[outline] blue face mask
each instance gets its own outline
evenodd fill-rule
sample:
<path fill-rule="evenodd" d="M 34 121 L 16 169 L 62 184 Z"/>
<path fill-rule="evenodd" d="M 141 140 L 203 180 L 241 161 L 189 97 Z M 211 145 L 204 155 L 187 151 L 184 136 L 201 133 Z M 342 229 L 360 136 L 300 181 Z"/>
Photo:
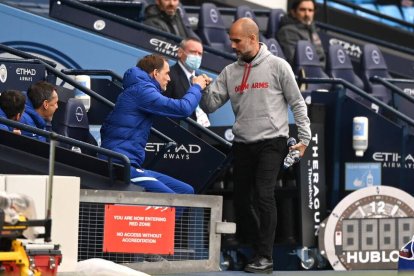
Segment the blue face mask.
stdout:
<path fill-rule="evenodd" d="M 200 67 L 202 59 L 201 56 L 195 55 L 189 54 L 191 55 L 187 55 L 187 57 L 185 61 L 186 66 L 192 70 L 196 70 Z"/>

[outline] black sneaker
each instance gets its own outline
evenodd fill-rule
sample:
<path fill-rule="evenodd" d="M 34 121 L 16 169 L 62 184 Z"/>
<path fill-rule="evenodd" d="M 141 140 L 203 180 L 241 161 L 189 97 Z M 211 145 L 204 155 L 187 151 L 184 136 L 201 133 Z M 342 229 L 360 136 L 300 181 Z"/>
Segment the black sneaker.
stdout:
<path fill-rule="evenodd" d="M 260 273 L 271 274 L 273 271 L 273 260 L 265 257 L 259 257 L 255 258 L 250 262 L 246 266 L 244 270 L 245 272 L 256 273 Z"/>

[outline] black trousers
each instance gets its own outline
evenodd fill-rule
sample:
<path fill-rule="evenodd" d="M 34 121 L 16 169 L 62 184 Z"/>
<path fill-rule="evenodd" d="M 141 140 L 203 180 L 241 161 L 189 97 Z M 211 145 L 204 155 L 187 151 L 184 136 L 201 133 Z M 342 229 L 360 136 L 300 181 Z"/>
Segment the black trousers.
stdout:
<path fill-rule="evenodd" d="M 277 177 L 284 159 L 288 152 L 286 143 L 287 139 L 283 137 L 276 138 L 247 144 L 235 142 L 233 143 L 234 161 L 234 203 L 237 227 L 237 237 L 246 240 L 246 237 L 251 242 L 256 255 L 265 256 L 271 259 L 277 222 L 277 213 L 275 197 L 274 195 Z"/>

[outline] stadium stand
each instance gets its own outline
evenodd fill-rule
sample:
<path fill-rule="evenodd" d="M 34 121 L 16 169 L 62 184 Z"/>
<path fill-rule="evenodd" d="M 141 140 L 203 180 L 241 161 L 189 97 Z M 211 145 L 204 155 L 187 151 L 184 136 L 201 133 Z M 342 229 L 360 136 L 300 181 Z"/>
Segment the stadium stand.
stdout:
<path fill-rule="evenodd" d="M 88 115 L 84 106 L 80 99 L 71 98 L 65 103 L 61 103 L 53 118 L 53 130 L 57 133 L 62 135 L 68 137 L 94 145 L 98 145 L 96 141 L 91 134 L 89 130 L 89 124 Z M 91 152 L 86 149 L 81 149 L 82 152 L 92 155 L 95 155 L 96 153 Z M 71 145 L 67 147 L 72 148 Z"/>
<path fill-rule="evenodd" d="M 249 6 L 245 5 L 241 5 L 236 8 L 235 16 L 234 20 L 236 20 L 243 17 L 248 17 L 255 21 L 259 26 L 255 13 Z M 259 41 L 264 42 L 266 38 L 265 38 L 261 32 L 259 34 Z"/>
<path fill-rule="evenodd" d="M 247 17 L 252 18 L 256 23 L 256 16 L 254 12 L 249 6 L 245 5 L 241 5 L 236 8 L 235 19 L 236 20 L 243 17 Z"/>
<path fill-rule="evenodd" d="M 277 40 L 273 38 L 268 38 L 270 39 L 265 39 L 264 43 L 265 43 L 269 50 L 272 54 L 281 58 L 285 59 L 285 56 L 282 49 Z"/>
<path fill-rule="evenodd" d="M 375 21 L 380 19 L 378 17 L 374 15 L 361 10 L 357 10 L 355 11 L 356 15 Z M 361 7 L 368 10 L 374 11 L 378 11 L 376 5 L 371 3 L 362 3 L 364 4 L 360 4 L 360 8 Z"/>
<path fill-rule="evenodd" d="M 205 44 L 210 46 L 220 51 L 232 52 L 228 35 L 227 31 L 222 18 L 220 12 L 214 4 L 210 3 L 203 3 L 200 8 L 199 16 L 198 29 L 198 33 L 201 38 Z"/>
<path fill-rule="evenodd" d="M 194 32 L 191 24 L 187 14 L 184 8 L 180 2 L 178 9 L 183 20 L 184 25 L 187 30 L 187 32 L 189 35 L 189 37 L 194 37 L 199 38 L 197 34 Z"/>
<path fill-rule="evenodd" d="M 390 74 L 389 74 L 387 65 L 382 54 L 380 50 L 377 45 L 371 44 L 367 44 L 363 46 L 362 62 L 361 60 L 362 79 L 364 83 L 365 89 L 367 91 L 380 100 L 387 104 L 392 104 L 392 97 L 391 92 L 387 88 L 380 84 L 373 83 L 370 79 L 371 77 L 376 76 L 387 78 L 391 78 Z"/>
<path fill-rule="evenodd" d="M 401 9 L 405 20 L 410 23 L 414 24 L 414 7 L 402 7 Z M 413 31 L 412 27 L 410 30 Z"/>
<path fill-rule="evenodd" d="M 356 159 L 353 152 L 351 143 L 349 138 L 353 134 L 349 132 L 353 129 L 352 128 L 349 122 L 351 122 L 354 116 L 368 116 L 370 120 L 370 138 L 369 153 L 374 152 L 383 152 L 384 150 L 383 145 L 375 137 L 381 136 L 382 132 L 387 131 L 395 130 L 394 132 L 400 131 L 396 126 L 392 125 L 388 122 L 383 122 L 382 114 L 372 114 L 371 110 L 360 109 L 361 107 L 355 105 L 355 101 L 343 101 L 345 103 L 340 112 L 339 110 L 335 116 L 331 113 L 327 113 L 338 108 L 340 100 L 335 98 L 333 98 L 336 92 L 332 88 L 329 93 L 318 93 L 324 95 L 319 98 L 326 96 L 326 98 L 335 99 L 331 101 L 321 102 L 315 101 L 316 104 L 325 105 L 327 106 L 325 118 L 325 112 L 318 121 L 311 117 L 313 127 L 321 122 L 323 122 L 322 132 L 316 132 L 314 133 L 319 134 L 320 142 L 319 146 L 322 153 L 325 145 L 325 141 L 323 141 L 325 135 L 329 135 L 326 144 L 326 155 L 329 161 L 325 163 L 323 159 L 313 159 L 319 162 L 321 171 L 320 170 L 321 181 L 318 185 L 318 189 L 321 188 L 319 195 L 321 195 L 324 188 L 324 183 L 322 179 L 326 175 L 328 184 L 326 185 L 331 193 L 327 194 L 332 205 L 336 204 L 338 199 L 343 196 L 346 195 L 347 191 L 343 192 L 343 187 L 335 187 L 335 183 L 342 183 L 343 181 L 342 176 L 345 174 L 342 166 L 344 162 L 373 162 L 369 158 L 373 155 L 367 154 L 362 158 Z M 299 195 L 299 186 L 305 186 L 303 182 L 299 183 L 292 177 L 289 183 L 284 182 L 285 180 L 278 182 L 277 193 L 280 198 L 277 199 L 279 205 L 282 201 L 282 209 L 278 205 L 279 214 L 285 224 L 290 220 L 295 220 L 284 236 L 280 234 L 280 228 L 278 229 L 277 236 L 284 242 L 289 239 L 282 239 L 279 237 L 290 237 L 293 232 L 301 232 L 300 227 L 308 225 L 315 226 L 310 222 L 303 223 L 302 221 L 296 220 L 299 216 L 300 210 L 291 202 L 301 202 L 298 198 L 299 196 L 303 196 L 303 194 Z M 351 62 L 345 51 L 342 55 L 343 48 L 338 45 L 331 45 L 329 49 L 327 68 L 330 76 L 342 78 L 349 81 L 359 88 L 363 87 L 363 81 L 360 80 L 353 70 Z M 63 148 L 59 148 L 59 152 L 60 163 L 65 158 L 74 162 L 79 160 L 79 164 L 76 165 L 79 170 L 87 168 L 87 169 L 96 174 L 100 174 L 105 175 L 107 167 L 111 165 L 99 159 L 94 169 L 95 159 L 93 156 L 87 156 L 85 157 L 79 153 L 70 151 Z M 202 182 L 202 179 L 209 177 L 197 173 L 200 171 L 214 171 L 215 167 L 207 168 L 204 164 L 212 165 L 219 158 L 223 158 L 223 156 L 213 157 L 209 160 L 203 155 L 206 150 L 203 145 L 199 144 L 198 142 L 193 144 L 192 140 L 188 139 L 183 143 L 181 149 L 184 150 L 188 150 L 184 147 L 188 145 L 196 146 L 200 145 L 202 149 L 199 154 L 195 154 L 190 163 L 193 165 L 203 160 L 203 169 L 186 167 L 186 173 L 194 173 L 196 178 L 200 181 L 199 191 L 204 194 L 206 183 Z M 320 69 L 319 62 L 313 64 L 312 61 L 315 61 L 315 52 L 311 45 L 309 49 L 305 45 L 295 52 L 303 54 L 298 59 L 304 60 L 298 70 L 302 73 L 302 77 L 321 78 L 326 78 L 327 76 L 324 72 L 323 68 Z M 12 134 L 8 133 L 4 134 L 0 132 L 1 141 L 0 146 L 2 149 L 6 148 L 9 152 L 16 142 L 21 142 L 18 144 L 24 148 L 25 143 L 28 150 L 35 150 L 35 146 L 39 146 L 39 142 L 26 142 L 27 138 L 22 137 L 17 139 L 13 139 Z M 383 168 L 382 173 L 383 184 L 386 183 L 391 183 L 394 185 L 403 187 L 403 183 L 412 183 L 412 181 L 405 181 L 408 179 L 407 175 L 411 175 L 409 172 L 402 176 L 400 180 L 395 180 L 395 173 L 391 173 L 391 168 Z M 102 94 L 107 93 L 108 97 L 104 96 L 111 101 L 115 100 L 119 87 L 111 82 L 101 82 L 99 87 L 102 87 Z M 265 41 L 272 53 L 279 56 L 284 55 L 279 46 L 273 35 L 268 35 L 269 39 Z M 273 11 L 269 11 L 270 16 L 267 22 L 268 26 L 266 30 L 266 34 L 271 34 L 273 29 L 277 32 L 278 25 L 277 20 L 285 13 L 282 11 L 278 11 L 281 13 L 276 13 L 276 24 L 271 17 Z M 164 122 L 155 122 L 160 128 L 171 129 L 177 133 L 177 137 L 181 139 L 187 135 L 186 131 L 180 132 L 178 131 L 182 131 L 178 126 Z M 177 171 L 181 170 L 180 160 L 169 160 L 172 162 L 166 163 L 161 162 L 154 167 L 157 169 L 162 167 Z M 393 140 L 394 136 L 388 139 L 391 145 L 387 151 L 400 152 L 399 143 L 402 139 L 400 134 L 397 138 Z M 349 41 L 341 41 L 343 46 L 344 45 L 348 46 L 346 50 L 357 49 L 352 53 L 358 53 L 358 47 L 367 42 L 362 39 L 357 44 L 350 46 L 346 44 Z M 328 90 L 332 85 L 310 84 L 305 92 L 317 89 L 321 89 Z M 220 49 L 224 48 L 223 41 L 228 41 L 228 36 L 220 34 L 220 40 L 217 41 L 213 40 L 212 46 L 219 45 Z M 301 242 L 298 238 L 295 242 L 299 242 L 299 246 L 306 244 L 305 232 L 307 234 L 313 235 L 313 230 L 312 228 L 308 231 L 303 231 L 302 233 Z M 219 187 L 221 183 L 216 184 L 218 190 L 213 190 L 218 193 L 216 194 L 225 195 L 231 194 L 231 190 Z M 9 162 L 4 154 L 0 157 L 0 162 L 3 171 L 4 171 Z M 378 75 L 383 75 L 379 72 L 385 68 L 370 68 L 374 73 L 365 79 L 369 81 L 371 76 Z M 204 14 L 204 16 L 216 18 L 217 14 L 219 15 L 220 8 L 216 8 L 215 12 L 210 13 L 212 9 L 210 9 L 210 12 Z M 169 45 L 170 41 L 167 40 L 168 36 L 164 37 L 162 33 L 157 33 L 156 35 L 157 39 L 165 39 L 164 45 Z M 160 142 L 155 138 L 149 148 L 155 152 L 155 149 Z M 67 133 L 71 132 L 73 126 L 62 126 L 62 133 Z M 88 239 L 87 247 L 97 248 L 95 241 Z M 278 259 L 277 264 L 282 266 L 282 269 L 286 269 L 286 262 L 282 259 Z M 217 37 L 218 32 L 224 33 L 219 31 L 214 27 L 209 36 Z M 226 205 L 231 206 L 231 197 L 223 197 Z M 237 254 L 236 261 L 242 262 L 243 256 L 239 251 Z M 31 163 L 36 163 L 34 158 L 33 158 L 23 163 L 29 167 Z M 102 119 L 103 116 L 97 116 L 97 114 L 91 114 L 92 118 L 98 118 L 95 120 L 99 123 L 98 119 Z M 376 54 L 372 54 L 373 51 L 371 51 L 372 62 L 378 61 Z M 318 259 L 313 267 L 316 268 L 321 268 L 323 264 L 318 262 Z M 338 122 L 338 125 L 331 127 L 329 120 Z M 94 108 L 98 106 L 94 101 L 90 112 L 94 112 Z M 332 152 L 332 148 L 336 145 L 336 148 L 342 148 L 336 152 Z M 359 57 L 352 56 L 354 62 L 359 62 Z M 304 158 L 299 166 L 307 166 Z M 354 1 L 355 3 L 362 4 L 362 3 L 366 4 L 367 1 Z M 238 262 L 233 262 L 233 269 L 237 268 Z M 331 178 L 332 174 L 336 174 L 339 179 Z M 408 152 L 412 151 L 410 143 L 408 143 Z M 285 211 L 286 206 L 289 206 L 289 210 L 292 214 Z M 369 57 L 370 53 L 364 53 L 363 57 Z M 321 199 L 321 203 L 325 204 L 322 196 L 316 199 Z M 115 166 L 119 172 L 122 167 L 123 166 Z M 310 106 L 310 110 L 315 111 L 315 106 Z M 231 17 L 233 17 L 235 9 L 231 11 Z M 41 155 L 42 153 L 35 151 L 33 155 L 37 154 Z M 177 255 L 182 254 L 193 254 L 185 252 L 183 253 L 177 253 Z M 141 48 L 151 51 L 156 51 L 143 47 Z M 339 119 L 334 117 L 338 115 L 343 117 Z M 226 212 L 231 212 L 231 208 L 227 208 Z M 71 114 L 76 116 L 76 109 L 75 112 L 70 112 Z M 302 176 L 306 180 L 307 176 L 306 173 Z M 226 32 L 226 28 L 225 24 L 221 24 L 224 26 L 224 32 Z M 46 145 L 43 145 L 42 150 L 46 149 Z M 413 192 L 412 184 L 409 191 Z M 98 35 L 108 35 L 103 32 Z M 100 189 L 99 185 L 92 187 Z M 326 51 L 328 44 L 324 44 Z M 383 74 L 387 78 L 390 74 Z M 312 215 L 308 216 L 304 215 L 303 217 L 313 217 Z M 334 134 L 332 139 L 331 135 L 333 130 Z M 91 177 L 87 179 L 92 183 Z M 66 2 L 62 0 L 62 6 Z M 321 219 L 324 215 L 321 211 Z M 287 198 L 282 198 L 288 195 L 290 196 Z M 91 33 L 91 35 L 96 35 L 96 33 Z M 144 38 L 140 37 L 140 39 L 144 41 Z M 131 25 L 135 27 L 140 25 Z M 330 43 L 332 40 L 326 40 Z M 330 65 L 330 59 L 333 64 Z M 314 98 L 312 94 L 312 103 Z M 325 128 L 325 119 L 327 123 Z M 83 29 L 88 27 L 82 26 Z M 153 39 L 152 33 L 150 38 Z M 107 105 L 105 108 L 110 109 Z M 107 28 L 110 26 L 108 22 Z M 330 56 L 332 50 L 332 58 Z M 76 60 L 76 56 L 72 58 Z M 77 133 L 77 129 L 73 130 Z M 326 168 L 326 172 L 322 171 Z M 287 185 L 289 189 L 285 189 Z M 302 268 L 299 263 L 300 270 Z M 61 105 L 62 110 L 63 112 L 63 106 Z M 324 157 L 324 154 L 319 155 Z M 301 167 L 301 170 L 306 168 Z M 227 184 L 222 185 L 227 187 Z M 286 228 L 286 225 L 281 226 Z M 297 236 L 297 233 L 292 234 Z M 291 257 L 296 259 L 296 256 Z M 69 99 L 68 103 L 72 101 Z M 349 95 L 347 90 L 346 94 Z M 67 107 L 66 111 L 69 112 Z M 291 199 L 292 195 L 294 200 Z M 162 154 L 158 154 L 160 157 Z M 171 155 L 175 157 L 176 155 Z"/>
<path fill-rule="evenodd" d="M 299 80 L 301 77 L 312 78 L 330 78 L 325 72 L 320 62 L 313 44 L 309 41 L 302 40 L 298 41 L 295 52 L 295 57 L 294 72 L 299 76 Z M 329 90 L 332 86 L 328 84 L 308 84 L 306 88 L 303 92 L 310 92 L 314 90 Z"/>
<path fill-rule="evenodd" d="M 378 12 L 382 13 L 383 14 L 388 15 L 395 18 L 400 20 L 404 20 L 403 16 L 398 6 L 394 5 L 377 5 Z M 381 21 L 383 23 L 392 26 L 401 26 L 401 25 L 397 23 L 387 19 L 382 18 Z"/>
<path fill-rule="evenodd" d="M 272 9 L 269 14 L 268 17 L 267 26 L 266 30 L 265 35 L 267 38 L 275 38 L 278 30 L 281 18 L 286 14 L 284 10 L 280 9 Z"/>
<path fill-rule="evenodd" d="M 349 57 L 345 50 L 341 45 L 337 44 L 331 46 L 330 44 L 327 57 L 327 72 L 330 77 L 337 78 L 341 78 L 349 82 L 359 88 L 364 90 L 364 86 L 363 82 L 354 71 L 353 66 Z M 347 95 L 351 96 L 355 94 L 347 90 Z"/>

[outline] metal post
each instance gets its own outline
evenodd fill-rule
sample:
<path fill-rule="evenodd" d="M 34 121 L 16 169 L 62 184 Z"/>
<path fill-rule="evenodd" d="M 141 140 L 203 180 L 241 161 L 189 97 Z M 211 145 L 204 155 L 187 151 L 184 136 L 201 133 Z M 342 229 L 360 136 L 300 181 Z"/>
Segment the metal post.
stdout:
<path fill-rule="evenodd" d="M 54 132 L 50 137 L 50 144 L 49 163 L 49 168 L 48 187 L 48 192 L 47 211 L 47 219 L 50 219 L 51 217 L 52 198 L 53 192 L 53 185 L 54 165 L 55 157 L 56 141 L 54 138 Z"/>

